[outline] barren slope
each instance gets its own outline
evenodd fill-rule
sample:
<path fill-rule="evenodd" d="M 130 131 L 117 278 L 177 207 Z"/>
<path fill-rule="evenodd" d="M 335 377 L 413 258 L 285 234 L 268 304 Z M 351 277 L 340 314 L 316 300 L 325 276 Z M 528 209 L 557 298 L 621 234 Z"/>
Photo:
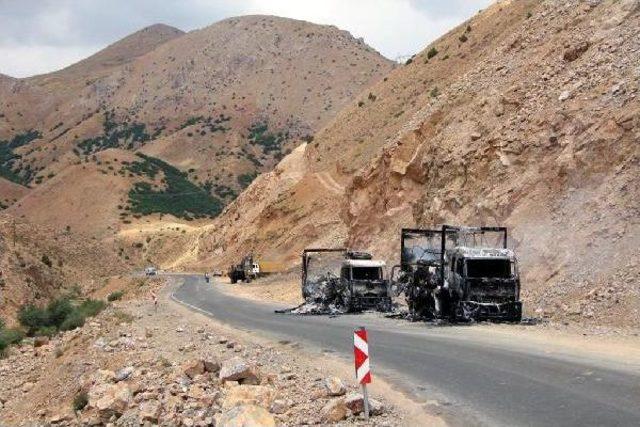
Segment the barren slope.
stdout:
<path fill-rule="evenodd" d="M 114 246 L 110 246 L 92 239 L 80 238 L 70 230 L 41 227 L 4 214 L 0 218 L 0 270 L 2 274 L 0 278 L 0 317 L 9 320 L 21 305 L 30 302 L 44 303 L 64 290 L 69 290 L 77 286 L 82 290 L 89 292 L 94 290 L 101 285 L 102 277 L 122 273 L 132 267 L 125 257 L 133 256 L 134 250 L 129 249 L 118 252 Z"/>
<path fill-rule="evenodd" d="M 105 194 L 103 212 L 114 208 L 106 203 L 112 199 L 110 184 L 99 188 L 97 182 L 86 188 L 71 172 L 79 162 L 92 162 L 97 170 L 95 154 L 111 148 L 142 152 L 178 168 L 193 185 L 210 194 L 207 215 L 230 201 L 260 173 L 269 170 L 303 139 L 308 140 L 359 92 L 379 79 L 392 68 L 392 64 L 361 41 L 336 28 L 276 17 L 251 16 L 229 19 L 187 34 L 168 26 L 156 25 L 135 33 L 87 59 L 58 72 L 26 79 L 1 79 L 0 87 L 0 145 L 6 147 L 0 162 L 0 175 L 31 188 L 42 187 L 40 194 L 67 188 L 73 193 L 60 198 L 51 206 L 26 202 L 14 208 L 15 213 L 45 223 L 50 213 L 60 216 L 71 206 L 61 201 L 75 199 L 74 209 L 86 210 L 95 202 L 90 197 L 82 203 L 83 193 Z M 120 195 L 124 187 L 141 181 L 112 183 Z M 164 212 L 161 206 L 144 206 L 153 212 Z M 112 224 L 118 217 L 110 216 L 101 228 Z M 80 228 L 92 228 L 95 224 L 85 223 Z"/>
<path fill-rule="evenodd" d="M 395 263 L 400 227 L 431 226 L 446 223 L 508 225 L 513 231 L 513 244 L 521 257 L 527 310 L 548 316 L 636 326 L 640 325 L 637 249 L 639 245 L 639 125 L 638 79 L 640 4 L 630 0 L 616 2 L 542 1 L 499 2 L 442 38 L 378 84 L 365 91 L 307 146 L 302 167 L 306 172 L 294 182 L 284 183 L 274 197 L 266 196 L 258 189 L 269 184 L 257 181 L 217 222 L 202 244 L 200 258 L 209 263 L 220 247 L 233 256 L 252 250 L 264 258 L 295 260 L 300 248 L 333 242 L 368 250 Z M 279 184 L 277 174 L 263 177 Z"/>

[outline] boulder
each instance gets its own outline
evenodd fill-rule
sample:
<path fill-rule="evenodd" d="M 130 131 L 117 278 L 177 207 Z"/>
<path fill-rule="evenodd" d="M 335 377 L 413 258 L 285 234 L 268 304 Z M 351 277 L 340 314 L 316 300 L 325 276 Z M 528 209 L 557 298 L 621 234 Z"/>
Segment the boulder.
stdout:
<path fill-rule="evenodd" d="M 204 367 L 206 372 L 217 374 L 220 371 L 221 367 L 220 362 L 217 360 L 205 360 L 204 363 Z"/>
<path fill-rule="evenodd" d="M 563 59 L 568 62 L 572 62 L 576 60 L 581 57 L 583 53 L 584 53 L 588 50 L 590 46 L 589 42 L 585 41 L 582 41 L 572 46 L 565 51 L 563 55 Z"/>
<path fill-rule="evenodd" d="M 267 427 L 275 427 L 276 423 L 272 415 L 265 409 L 261 407 L 253 405 L 240 405 L 224 411 L 216 424 L 219 427 L 252 427 L 256 426 Z"/>
<path fill-rule="evenodd" d="M 345 404 L 348 409 L 354 414 L 358 414 L 364 411 L 364 402 L 363 395 L 359 393 L 351 393 L 345 397 Z M 369 407 L 371 415 L 380 415 L 383 411 L 383 407 L 381 403 L 375 399 L 369 398 Z"/>
<path fill-rule="evenodd" d="M 127 367 L 122 368 L 115 373 L 115 377 L 114 378 L 116 382 L 118 382 L 123 381 L 127 379 L 133 374 L 134 370 L 135 369 L 131 366 L 127 366 Z"/>
<path fill-rule="evenodd" d="M 271 413 L 278 414 L 285 414 L 288 410 L 291 405 L 285 400 L 279 399 L 275 399 L 277 400 L 274 400 L 269 409 Z"/>
<path fill-rule="evenodd" d="M 330 377 L 325 379 L 324 384 L 326 389 L 329 396 L 341 396 L 346 394 L 346 387 L 339 377 Z"/>
<path fill-rule="evenodd" d="M 230 388 L 222 404 L 222 408 L 227 408 L 249 404 L 258 406 L 269 409 L 275 398 L 275 391 L 272 387 L 257 385 L 241 385 L 239 386 Z"/>
<path fill-rule="evenodd" d="M 33 342 L 33 346 L 37 348 L 49 344 L 50 340 L 49 337 L 45 336 L 37 336 L 39 337 L 35 337 Z"/>
<path fill-rule="evenodd" d="M 205 370 L 205 365 L 204 361 L 200 360 L 192 360 L 187 362 L 182 365 L 182 369 L 184 374 L 191 379 L 192 379 L 198 375 L 204 374 Z"/>
<path fill-rule="evenodd" d="M 98 384 L 91 388 L 88 394 L 89 398 L 88 407 L 96 409 L 104 417 L 109 417 L 113 415 L 122 415 L 127 409 L 132 398 L 131 391 L 126 383 L 121 382 L 114 384 L 108 384 L 106 383 Z"/>
<path fill-rule="evenodd" d="M 320 418 L 322 423 L 336 423 L 346 418 L 349 412 L 349 411 L 345 403 L 345 398 L 338 398 L 330 401 L 323 407 L 320 413 Z"/>
<path fill-rule="evenodd" d="M 237 381 L 243 384 L 258 384 L 259 380 L 253 368 L 243 359 L 239 357 L 234 357 L 224 362 L 220 368 L 219 377 L 221 381 Z"/>
<path fill-rule="evenodd" d="M 141 404 L 139 408 L 140 419 L 145 422 L 148 421 L 153 423 L 157 423 L 159 419 L 161 412 L 162 407 L 160 402 L 156 400 L 157 401 L 146 401 Z"/>

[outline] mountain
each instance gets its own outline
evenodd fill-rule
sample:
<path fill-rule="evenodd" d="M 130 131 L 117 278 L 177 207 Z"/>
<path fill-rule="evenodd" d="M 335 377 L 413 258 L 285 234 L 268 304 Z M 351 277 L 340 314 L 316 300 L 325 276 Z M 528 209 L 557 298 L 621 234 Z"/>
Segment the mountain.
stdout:
<path fill-rule="evenodd" d="M 69 221 L 70 208 L 77 228 L 99 237 L 111 236 L 116 231 L 168 217 L 191 221 L 215 216 L 260 173 L 271 170 L 278 161 L 304 140 L 308 141 L 360 92 L 383 77 L 394 65 L 361 41 L 336 28 L 271 16 L 249 16 L 228 19 L 187 34 L 169 26 L 155 25 L 131 35 L 79 63 L 50 74 L 0 82 L 0 176 L 24 187 L 25 196 L 12 204 L 7 213 L 63 229 Z M 0 200 L 14 200 L 0 193 Z"/>
<path fill-rule="evenodd" d="M 636 1 L 499 1 L 438 40 L 359 95 L 308 143 L 288 156 L 272 172 L 262 175 L 211 224 L 191 232 L 183 240 L 196 239 L 197 245 L 189 245 L 185 265 L 227 265 L 250 251 L 263 259 L 296 263 L 303 247 L 344 246 L 369 251 L 393 264 L 398 262 L 400 228 L 407 227 L 431 227 L 446 223 L 473 225 L 507 225 L 511 231 L 511 243 L 519 255 L 523 279 L 523 295 L 528 312 L 559 319 L 573 319 L 620 325 L 638 325 L 640 221 L 640 167 L 639 52 L 640 4 Z"/>

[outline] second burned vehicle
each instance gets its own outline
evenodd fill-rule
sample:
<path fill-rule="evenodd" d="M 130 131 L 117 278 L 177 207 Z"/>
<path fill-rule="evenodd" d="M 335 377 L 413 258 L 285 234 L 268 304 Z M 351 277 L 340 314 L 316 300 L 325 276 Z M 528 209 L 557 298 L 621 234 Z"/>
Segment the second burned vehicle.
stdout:
<path fill-rule="evenodd" d="M 297 309 L 308 312 L 352 312 L 366 310 L 388 311 L 391 307 L 391 299 L 388 281 L 385 277 L 385 261 L 373 260 L 369 253 L 351 251 L 344 249 L 308 249 L 303 252 L 302 259 L 302 293 L 306 303 Z"/>
<path fill-rule="evenodd" d="M 513 251 L 507 248 L 507 229 L 502 227 L 454 227 L 445 225 L 439 230 L 403 229 L 401 236 L 401 264 L 394 267 L 392 276 L 396 293 L 404 293 L 411 318 L 443 318 L 453 320 L 476 320 L 491 319 L 511 321 L 520 321 L 522 316 L 522 304 L 520 300 L 520 281 L 516 257 Z"/>

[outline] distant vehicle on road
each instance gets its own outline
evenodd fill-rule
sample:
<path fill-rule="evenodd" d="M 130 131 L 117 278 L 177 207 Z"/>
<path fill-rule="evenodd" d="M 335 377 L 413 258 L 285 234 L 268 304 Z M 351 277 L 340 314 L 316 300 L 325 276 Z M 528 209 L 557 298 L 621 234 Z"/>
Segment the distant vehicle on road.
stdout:
<path fill-rule="evenodd" d="M 233 265 L 229 268 L 228 275 L 232 284 L 236 283 L 239 281 L 250 282 L 255 279 L 260 275 L 260 265 L 254 260 L 253 255 L 247 255 L 239 264 Z"/>
<path fill-rule="evenodd" d="M 150 266 L 146 268 L 145 269 L 145 275 L 148 276 L 153 276 L 157 275 L 157 269 L 154 267 Z"/>

